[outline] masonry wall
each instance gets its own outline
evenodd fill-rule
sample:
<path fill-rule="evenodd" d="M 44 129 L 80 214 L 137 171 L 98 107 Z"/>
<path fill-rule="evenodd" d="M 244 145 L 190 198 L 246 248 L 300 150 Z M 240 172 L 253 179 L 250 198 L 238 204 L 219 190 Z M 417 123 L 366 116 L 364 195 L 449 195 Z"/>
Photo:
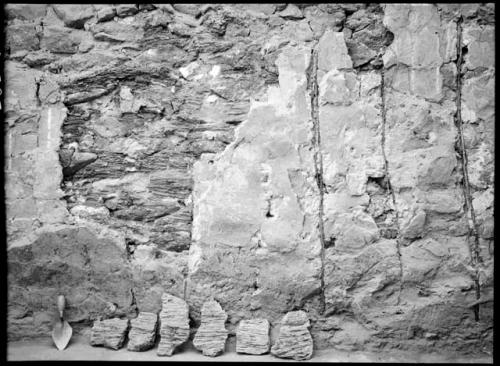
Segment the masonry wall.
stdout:
<path fill-rule="evenodd" d="M 198 325 L 202 302 L 213 296 L 229 314 L 227 326 L 232 335 L 239 320 L 263 316 L 271 322 L 273 335 L 286 311 L 304 309 L 310 318 L 316 348 L 372 349 L 391 348 L 423 350 L 442 349 L 464 352 L 492 352 L 494 124 L 494 6 L 490 4 L 365 4 L 57 5 L 6 5 L 5 101 L 4 114 L 8 265 L 8 339 L 49 335 L 56 314 L 55 297 L 62 292 L 68 300 L 67 319 L 78 332 L 85 333 L 92 321 L 102 316 L 136 317 L 137 311 L 160 311 L 163 290 L 189 302 L 193 329 Z"/>

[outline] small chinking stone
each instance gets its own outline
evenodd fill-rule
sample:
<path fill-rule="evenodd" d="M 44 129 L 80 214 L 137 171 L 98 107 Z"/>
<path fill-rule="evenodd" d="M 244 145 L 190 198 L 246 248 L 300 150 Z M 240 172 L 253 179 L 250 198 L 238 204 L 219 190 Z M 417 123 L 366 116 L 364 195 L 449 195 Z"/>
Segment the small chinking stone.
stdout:
<path fill-rule="evenodd" d="M 189 307 L 185 301 L 167 293 L 162 294 L 162 309 L 160 313 L 160 341 L 157 352 L 157 356 L 171 356 L 173 353 L 176 347 L 186 342 L 189 337 Z"/>
<path fill-rule="evenodd" d="M 291 358 L 295 360 L 304 360 L 312 358 L 313 348 L 313 341 L 308 329 L 310 324 L 306 313 L 302 311 L 293 311 L 287 313 L 282 320 L 277 342 L 271 347 L 271 354 L 281 358 Z"/>
<path fill-rule="evenodd" d="M 93 346 L 102 346 L 116 350 L 121 348 L 125 340 L 130 320 L 126 319 L 112 318 L 114 319 L 99 320 L 95 321 L 92 327 L 90 344 Z"/>
<path fill-rule="evenodd" d="M 228 332 L 225 327 L 225 322 L 227 318 L 227 314 L 216 300 L 211 300 L 204 303 L 201 312 L 201 324 L 194 338 L 193 342 L 194 346 L 206 356 L 214 357 L 224 352 Z"/>
<path fill-rule="evenodd" d="M 254 354 L 257 355 L 268 353 L 270 344 L 269 333 L 269 323 L 267 319 L 252 319 L 250 320 L 243 320 L 239 323 L 236 334 L 236 353 Z"/>
<path fill-rule="evenodd" d="M 129 334 L 129 341 L 126 348 L 130 351 L 144 351 L 149 349 L 153 347 L 155 341 L 157 322 L 158 316 L 154 313 L 144 312 L 140 312 L 137 318 L 131 320 L 131 328 Z"/>

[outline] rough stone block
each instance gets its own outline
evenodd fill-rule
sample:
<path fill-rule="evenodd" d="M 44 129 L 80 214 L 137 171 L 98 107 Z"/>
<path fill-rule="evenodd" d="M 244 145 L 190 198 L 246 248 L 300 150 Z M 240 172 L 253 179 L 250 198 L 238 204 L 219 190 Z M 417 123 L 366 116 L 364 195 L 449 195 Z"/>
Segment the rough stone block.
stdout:
<path fill-rule="evenodd" d="M 225 322 L 227 319 L 227 315 L 218 302 L 214 300 L 211 300 L 204 303 L 201 312 L 201 323 L 193 341 L 193 345 L 199 350 L 203 352 L 203 355 L 213 357 L 217 356 L 224 352 L 226 340 L 228 335 L 228 331 L 225 327 Z"/>
<path fill-rule="evenodd" d="M 348 69 L 352 68 L 352 61 L 348 54 L 348 50 L 344 38 L 344 34 L 341 32 L 334 32 L 328 29 L 321 38 L 318 44 L 318 70 L 327 71 L 334 69 Z"/>
<path fill-rule="evenodd" d="M 282 320 L 277 341 L 271 348 L 271 354 L 281 358 L 291 358 L 295 360 L 306 360 L 311 358 L 313 353 L 313 340 L 308 329 L 310 325 L 310 323 L 306 313 L 302 311 L 293 311 L 286 314 Z"/>
<path fill-rule="evenodd" d="M 133 15 L 137 13 L 138 11 L 138 9 L 136 5 L 134 4 L 121 4 L 116 7 L 116 13 L 118 17 L 125 17 Z"/>
<path fill-rule="evenodd" d="M 83 29 L 86 21 L 90 19 L 94 16 L 94 9 L 92 5 L 78 5 L 56 4 L 52 6 L 56 14 L 63 20 L 65 25 L 68 27 L 79 29 Z"/>
<path fill-rule="evenodd" d="M 160 341 L 157 352 L 158 356 L 171 356 L 174 352 L 176 348 L 186 342 L 189 336 L 189 308 L 186 302 L 179 298 L 166 293 L 162 294 L 162 309 L 160 313 Z"/>
<path fill-rule="evenodd" d="M 332 217 L 327 217 L 325 220 L 325 233 L 326 237 L 331 237 L 335 238 L 336 247 L 339 250 L 347 252 L 352 252 L 360 249 L 377 241 L 380 237 L 379 229 L 372 216 L 360 210 L 359 207 L 355 207 L 351 212 L 345 212 Z"/>
<path fill-rule="evenodd" d="M 494 67 L 495 53 L 495 41 L 494 26 L 465 25 L 463 32 L 463 42 L 466 47 L 467 45 L 467 53 L 465 56 L 465 67 L 469 70 L 474 70 L 481 67 L 487 68 Z"/>
<path fill-rule="evenodd" d="M 5 7 L 6 14 L 8 19 L 15 19 L 15 18 L 23 20 L 29 20 L 27 21 L 33 20 L 44 17 L 47 11 L 47 4 L 35 4 L 6 4 Z"/>
<path fill-rule="evenodd" d="M 129 325 L 129 319 L 124 319 L 112 318 L 114 319 L 99 320 L 95 321 L 91 331 L 91 335 L 90 344 L 93 346 L 102 346 L 116 350 L 122 347 L 126 337 Z"/>
<path fill-rule="evenodd" d="M 126 22 L 126 19 L 119 19 L 118 21 L 98 23 L 90 27 L 90 29 L 95 39 L 99 41 L 116 42 L 135 42 L 141 39 L 144 33 L 143 24 L 136 22 L 130 24 Z"/>
<path fill-rule="evenodd" d="M 172 4 L 172 7 L 177 11 L 181 13 L 188 14 L 196 17 L 197 16 L 201 14 L 200 8 L 201 8 L 200 4 Z"/>
<path fill-rule="evenodd" d="M 149 349 L 153 347 L 155 342 L 157 325 L 158 316 L 156 313 L 140 312 L 137 318 L 130 320 L 131 326 L 128 336 L 129 340 L 126 348 L 130 351 L 144 351 Z"/>
<path fill-rule="evenodd" d="M 6 30 L 6 46 L 10 49 L 10 53 L 13 54 L 16 52 L 24 50 L 28 51 L 32 51 L 40 49 L 40 42 L 38 36 L 38 31 L 36 28 L 34 23 L 18 23 L 16 22 L 8 27 Z"/>
<path fill-rule="evenodd" d="M 304 16 L 301 11 L 296 5 L 292 4 L 288 4 L 286 8 L 277 14 L 282 17 L 288 19 L 300 19 L 304 18 Z"/>
<path fill-rule="evenodd" d="M 268 353 L 270 344 L 269 331 L 269 323 L 267 319 L 253 319 L 251 320 L 241 320 L 236 331 L 236 353 L 254 354 L 257 355 Z"/>
<path fill-rule="evenodd" d="M 422 210 L 418 210 L 408 222 L 402 230 L 402 236 L 406 238 L 412 239 L 420 237 L 423 233 L 424 228 L 426 219 L 426 213 Z"/>
<path fill-rule="evenodd" d="M 31 52 L 26 55 L 23 60 L 24 63 L 31 67 L 43 66 L 49 64 L 54 61 L 55 61 L 57 57 L 53 54 L 45 50 L 38 50 L 40 51 Z"/>
<path fill-rule="evenodd" d="M 116 10 L 114 7 L 110 6 L 103 6 L 98 9 L 96 15 L 98 23 L 99 22 L 104 22 L 110 20 L 112 20 L 116 14 Z"/>
<path fill-rule="evenodd" d="M 77 31 L 73 31 L 70 29 L 54 25 L 44 26 L 44 32 L 43 37 L 41 43 L 41 48 L 45 49 L 54 53 L 71 54 L 78 52 L 78 48 L 81 42 L 81 34 L 77 33 Z"/>

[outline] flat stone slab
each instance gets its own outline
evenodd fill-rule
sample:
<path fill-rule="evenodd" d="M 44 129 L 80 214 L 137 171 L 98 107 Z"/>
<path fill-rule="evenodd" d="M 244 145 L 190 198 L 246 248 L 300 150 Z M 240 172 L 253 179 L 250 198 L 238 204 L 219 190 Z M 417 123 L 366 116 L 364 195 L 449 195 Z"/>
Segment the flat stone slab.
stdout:
<path fill-rule="evenodd" d="M 155 342 L 158 317 L 158 315 L 154 313 L 146 312 L 140 312 L 137 318 L 131 320 L 131 328 L 129 334 L 129 341 L 126 348 L 130 351 L 144 351 L 149 349 L 153 347 Z"/>
<path fill-rule="evenodd" d="M 282 320 L 277 342 L 271 347 L 271 354 L 277 357 L 284 358 L 291 358 L 295 360 L 306 360 L 311 358 L 313 353 L 313 341 L 310 333 L 308 329 L 310 323 L 306 313 L 302 311 L 293 311 L 286 314 Z"/>
<path fill-rule="evenodd" d="M 189 308 L 187 303 L 183 300 L 167 293 L 162 294 L 162 309 L 160 313 L 160 341 L 157 352 L 157 356 L 170 356 L 174 353 L 175 348 L 187 341 L 189 337 Z"/>
<path fill-rule="evenodd" d="M 193 340 L 193 344 L 198 350 L 202 351 L 203 355 L 213 357 L 220 355 L 224 352 L 226 340 L 228 336 L 228 332 L 225 326 L 225 322 L 227 319 L 227 315 L 218 302 L 214 300 L 211 300 L 204 303 L 201 312 L 201 324 Z"/>
<path fill-rule="evenodd" d="M 249 320 L 241 320 L 238 326 L 236 334 L 236 352 L 241 353 L 259 355 L 269 352 L 270 343 L 269 332 L 269 323 L 267 319 L 253 319 Z"/>
<path fill-rule="evenodd" d="M 126 337 L 129 325 L 129 320 L 125 319 L 113 318 L 114 319 L 99 320 L 95 321 L 91 330 L 91 335 L 90 344 L 93 346 L 102 346 L 116 350 L 122 347 Z"/>

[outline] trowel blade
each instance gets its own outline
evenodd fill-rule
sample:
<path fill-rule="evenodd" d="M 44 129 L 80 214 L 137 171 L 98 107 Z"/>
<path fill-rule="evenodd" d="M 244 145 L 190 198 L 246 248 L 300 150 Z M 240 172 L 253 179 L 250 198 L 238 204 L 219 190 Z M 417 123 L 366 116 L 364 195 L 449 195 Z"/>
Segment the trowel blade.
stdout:
<path fill-rule="evenodd" d="M 60 320 L 55 325 L 53 329 L 52 336 L 54 342 L 56 346 L 59 350 L 64 350 L 69 342 L 72 335 L 72 329 L 68 322 Z"/>

